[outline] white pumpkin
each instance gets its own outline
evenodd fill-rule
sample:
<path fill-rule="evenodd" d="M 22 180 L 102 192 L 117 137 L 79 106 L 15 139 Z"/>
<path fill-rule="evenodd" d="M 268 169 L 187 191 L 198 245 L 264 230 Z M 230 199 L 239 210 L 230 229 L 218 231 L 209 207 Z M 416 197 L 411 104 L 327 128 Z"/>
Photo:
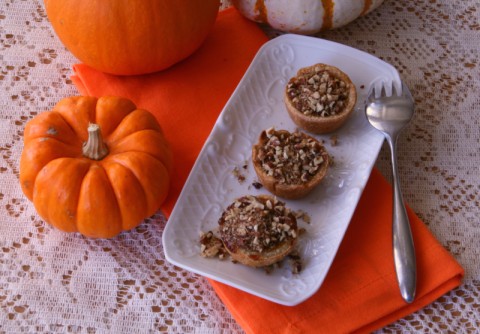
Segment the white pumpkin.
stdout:
<path fill-rule="evenodd" d="M 265 23 L 276 29 L 286 32 L 302 34 L 313 34 L 325 30 L 337 28 L 351 22 L 357 18 L 370 12 L 381 4 L 385 0 L 232 0 L 233 4 L 239 11 L 243 15 L 249 19 L 261 23 Z"/>

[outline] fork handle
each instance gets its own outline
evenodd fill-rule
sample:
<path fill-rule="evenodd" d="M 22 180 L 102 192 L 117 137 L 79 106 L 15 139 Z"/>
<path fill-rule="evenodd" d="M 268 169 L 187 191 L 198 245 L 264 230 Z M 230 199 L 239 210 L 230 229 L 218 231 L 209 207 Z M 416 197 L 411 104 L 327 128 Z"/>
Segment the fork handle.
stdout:
<path fill-rule="evenodd" d="M 387 138 L 391 151 L 391 158 L 393 178 L 393 251 L 395 268 L 400 291 L 403 298 L 407 303 L 411 303 L 414 299 L 416 290 L 416 262 L 414 246 L 409 221 L 400 187 L 399 179 L 397 170 L 396 147 L 396 139 Z"/>

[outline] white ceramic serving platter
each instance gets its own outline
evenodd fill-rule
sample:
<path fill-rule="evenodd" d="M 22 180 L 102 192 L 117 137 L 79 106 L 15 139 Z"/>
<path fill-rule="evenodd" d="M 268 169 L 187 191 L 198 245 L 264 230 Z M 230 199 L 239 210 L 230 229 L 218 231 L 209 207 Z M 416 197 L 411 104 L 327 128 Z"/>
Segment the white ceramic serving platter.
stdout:
<path fill-rule="evenodd" d="M 319 289 L 332 263 L 375 162 L 383 141 L 383 136 L 368 124 L 364 114 L 364 102 L 369 86 L 375 82 L 382 79 L 400 82 L 399 74 L 394 67 L 364 52 L 339 44 L 317 38 L 286 34 L 267 42 L 258 52 L 241 81 L 221 113 L 197 160 L 173 210 L 163 234 L 163 242 L 166 259 L 177 266 L 237 288 L 252 294 L 280 304 L 291 306 L 298 304 L 310 297 Z M 300 274 L 293 274 L 287 264 L 268 274 L 262 269 L 252 268 L 226 260 L 201 257 L 199 239 L 201 232 L 216 230 L 221 213 L 235 198 L 248 194 L 254 195 L 268 193 L 264 188 L 257 189 L 251 185 L 257 179 L 251 163 L 251 148 L 262 130 L 272 127 L 294 131 L 296 127 L 289 117 L 283 102 L 283 92 L 286 84 L 299 68 L 321 62 L 336 66 L 347 73 L 357 88 L 358 98 L 354 114 L 342 128 L 334 134 L 338 137 L 338 145 L 331 146 L 330 135 L 315 136 L 325 141 L 325 146 L 334 159 L 334 164 L 329 170 L 328 175 L 314 191 L 301 200 L 285 201 L 289 208 L 306 212 L 311 218 L 311 224 L 299 223 L 307 232 L 301 236 L 298 247 L 304 267 Z M 241 183 L 232 171 L 237 168 L 246 180 Z"/>

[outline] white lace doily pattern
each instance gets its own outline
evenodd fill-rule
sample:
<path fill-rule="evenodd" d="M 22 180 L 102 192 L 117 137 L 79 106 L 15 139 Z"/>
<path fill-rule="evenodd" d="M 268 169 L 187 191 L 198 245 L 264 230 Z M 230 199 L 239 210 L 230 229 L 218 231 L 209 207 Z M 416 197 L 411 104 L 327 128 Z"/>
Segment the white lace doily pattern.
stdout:
<path fill-rule="evenodd" d="M 41 221 L 32 204 L 22 194 L 18 180 L 18 164 L 22 146 L 22 132 L 26 122 L 38 113 L 51 108 L 61 98 L 79 93 L 70 80 L 72 65 L 77 61 L 56 38 L 48 21 L 41 1 L 4 0 L 0 5 L 0 162 L 0 333 L 139 333 L 162 332 L 185 333 L 242 333 L 241 329 L 220 301 L 206 279 L 175 267 L 165 260 L 161 237 L 166 221 L 160 213 L 148 219 L 136 229 L 110 240 L 93 240 L 60 232 Z M 480 4 L 477 0 L 453 1 L 441 0 L 429 1 L 387 0 L 377 10 L 341 29 L 318 34 L 323 38 L 351 46 L 379 57 L 396 67 L 415 96 L 416 116 L 399 141 L 399 166 L 405 199 L 438 239 L 467 270 L 464 283 L 432 304 L 382 329 L 377 333 L 474 333 L 480 331 L 480 209 L 479 167 L 480 163 L 480 62 Z M 389 152 L 385 145 L 376 163 L 383 174 L 390 178 Z M 264 27 L 271 39 L 281 33 Z"/>

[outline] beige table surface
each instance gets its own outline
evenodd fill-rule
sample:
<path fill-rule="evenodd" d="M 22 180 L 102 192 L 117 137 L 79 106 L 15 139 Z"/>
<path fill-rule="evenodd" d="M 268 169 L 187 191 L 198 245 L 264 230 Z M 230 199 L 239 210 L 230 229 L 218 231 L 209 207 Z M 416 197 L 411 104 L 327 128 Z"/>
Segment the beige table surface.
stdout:
<path fill-rule="evenodd" d="M 22 132 L 26 122 L 35 115 L 50 108 L 61 98 L 79 94 L 70 79 L 72 65 L 78 61 L 61 45 L 51 29 L 41 1 L 2 0 L 0 7 L 0 180 L 0 333 L 26 332 L 31 333 L 127 333 L 165 331 L 180 333 L 238 333 L 242 332 L 204 278 L 173 267 L 164 259 L 161 237 L 165 222 L 160 213 L 149 219 L 138 228 L 111 240 L 88 240 L 77 235 L 66 235 L 45 224 L 36 213 L 32 204 L 22 195 L 18 180 L 18 164 L 22 146 Z M 399 141 L 399 166 L 405 199 L 438 239 L 466 269 L 464 284 L 427 307 L 388 326 L 378 332 L 469 333 L 480 332 L 480 185 L 479 176 L 480 154 L 480 4 L 478 0 L 457 1 L 439 0 L 400 1 L 387 0 L 382 6 L 369 15 L 343 28 L 317 35 L 323 38 L 349 45 L 379 57 L 395 66 L 413 92 L 417 105 L 415 118 Z M 384 146 L 375 165 L 389 178 L 390 172 L 388 148 Z M 273 39 L 279 32 L 266 29 Z"/>

